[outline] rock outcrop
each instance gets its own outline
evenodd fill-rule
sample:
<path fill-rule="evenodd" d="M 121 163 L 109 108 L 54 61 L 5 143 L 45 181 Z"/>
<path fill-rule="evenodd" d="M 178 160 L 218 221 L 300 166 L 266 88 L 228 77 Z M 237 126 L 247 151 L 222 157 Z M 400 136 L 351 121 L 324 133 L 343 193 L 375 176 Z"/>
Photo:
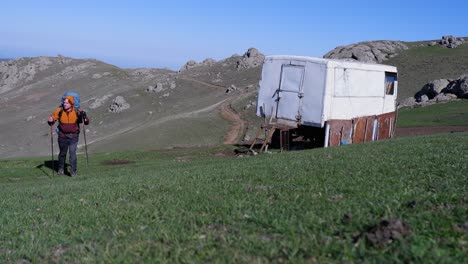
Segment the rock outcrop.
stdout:
<path fill-rule="evenodd" d="M 464 74 L 457 79 L 451 82 L 447 85 L 445 89 L 442 90 L 442 92 L 447 93 L 453 94 L 460 98 L 468 99 L 468 74 Z"/>
<path fill-rule="evenodd" d="M 100 98 L 94 99 L 94 100 L 89 106 L 90 109 L 95 109 L 99 107 L 105 103 L 112 95 L 113 94 L 107 94 Z"/>
<path fill-rule="evenodd" d="M 250 48 L 243 54 L 242 58 L 237 61 L 237 69 L 247 69 L 256 67 L 262 65 L 265 58 L 266 57 L 255 48 Z"/>
<path fill-rule="evenodd" d="M 422 89 L 416 93 L 414 97 L 404 99 L 400 102 L 399 107 L 404 107 L 423 106 L 441 102 L 445 102 L 458 99 L 468 99 L 468 74 L 464 74 L 454 80 L 446 79 L 433 80 L 422 87 Z"/>
<path fill-rule="evenodd" d="M 231 86 L 226 89 L 225 93 L 228 94 L 233 92 L 237 90 L 237 88 L 233 83 Z"/>
<path fill-rule="evenodd" d="M 180 72 L 191 69 L 200 65 L 195 61 L 194 60 L 190 60 L 188 61 L 183 65 L 179 71 Z"/>
<path fill-rule="evenodd" d="M 334 49 L 323 56 L 324 58 L 335 59 L 340 59 L 358 61 L 369 63 L 381 63 L 395 56 L 400 52 L 404 50 L 408 49 L 408 46 L 402 42 L 398 41 L 373 41 L 369 42 L 362 42 L 355 44 L 344 46 L 340 46 Z"/>
<path fill-rule="evenodd" d="M 463 38 L 458 38 L 451 35 L 446 35 L 448 36 L 443 36 L 439 43 L 441 45 L 448 48 L 456 48 L 465 42 Z"/>
<path fill-rule="evenodd" d="M 456 80 L 443 79 L 435 80 L 430 82 L 423 86 L 421 90 L 416 93 L 414 97 L 417 102 L 421 102 L 434 99 L 434 98 L 439 97 L 439 99 L 446 98 L 439 96 L 445 94 L 451 94 L 459 98 L 463 98 L 468 99 L 468 74 L 460 75 Z"/>
<path fill-rule="evenodd" d="M 200 63 L 198 63 L 194 60 L 190 60 L 185 63 L 180 69 L 179 72 L 181 72 L 192 69 L 193 68 L 201 66 L 211 66 L 217 62 L 215 60 L 211 58 L 207 58 Z"/>
<path fill-rule="evenodd" d="M 152 85 L 148 86 L 148 88 L 146 90 L 147 92 L 158 93 L 162 91 L 163 91 L 164 87 L 163 89 L 163 84 L 161 83 L 157 83 L 156 85 Z"/>
<path fill-rule="evenodd" d="M 165 90 L 170 89 L 174 89 L 176 88 L 176 84 L 175 80 L 169 79 L 168 79 L 164 82 L 159 82 L 154 85 L 151 85 L 146 88 L 146 92 L 157 93 L 159 93 Z"/>
<path fill-rule="evenodd" d="M 426 95 L 429 100 L 434 98 L 441 93 L 443 89 L 444 89 L 449 85 L 450 81 L 446 79 L 438 79 L 440 80 L 435 80 L 430 82 L 423 86 L 421 90 L 415 94 L 415 97 L 417 101 L 421 101 L 422 96 Z"/>
<path fill-rule="evenodd" d="M 122 111 L 130 108 L 130 106 L 122 96 L 117 96 L 112 102 L 112 103 L 109 107 L 109 112 L 116 113 L 118 113 Z"/>
<path fill-rule="evenodd" d="M 211 58 L 208 58 L 204 60 L 201 64 L 206 66 L 210 66 L 216 63 L 216 62 L 215 60 Z"/>

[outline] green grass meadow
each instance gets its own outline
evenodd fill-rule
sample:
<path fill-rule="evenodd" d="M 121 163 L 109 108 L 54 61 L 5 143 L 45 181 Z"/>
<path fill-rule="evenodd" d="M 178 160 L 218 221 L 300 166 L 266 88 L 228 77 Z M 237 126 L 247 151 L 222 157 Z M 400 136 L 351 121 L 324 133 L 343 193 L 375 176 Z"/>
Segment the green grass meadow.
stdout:
<path fill-rule="evenodd" d="M 468 259 L 468 205 L 467 201 L 468 155 L 468 133 L 395 139 L 333 148 L 265 154 L 254 156 L 227 156 L 234 148 L 227 146 L 188 150 L 118 152 L 93 154 L 87 167 L 85 156 L 79 155 L 79 177 L 52 176 L 50 168 L 43 165 L 50 157 L 0 160 L 0 263 L 57 263 L 93 262 L 132 263 L 145 262 L 168 263 L 242 263 L 291 262 L 295 263 L 362 262 L 370 263 L 403 262 L 436 263 L 466 263 Z M 407 234 L 384 239 L 378 245 L 372 242 L 373 228 L 383 219 L 398 219 L 407 226 Z"/>
<path fill-rule="evenodd" d="M 413 108 L 403 108 L 399 110 L 397 126 L 400 127 L 432 126 L 468 126 L 468 100 L 460 100 L 446 103 L 441 103 L 423 107 Z"/>

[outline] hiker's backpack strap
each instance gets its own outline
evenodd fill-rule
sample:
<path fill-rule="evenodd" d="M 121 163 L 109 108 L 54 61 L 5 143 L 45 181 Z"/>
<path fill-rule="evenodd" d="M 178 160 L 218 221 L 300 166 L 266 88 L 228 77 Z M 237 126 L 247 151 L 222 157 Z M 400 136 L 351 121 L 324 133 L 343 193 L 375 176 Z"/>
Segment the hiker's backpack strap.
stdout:
<path fill-rule="evenodd" d="M 78 125 L 80 125 L 82 121 L 81 111 L 80 109 L 74 108 L 77 119 L 76 121 Z"/>
<path fill-rule="evenodd" d="M 60 106 L 60 110 L 58 114 L 58 122 L 60 122 L 62 114 L 63 114 L 63 110 L 64 111 L 62 106 Z"/>

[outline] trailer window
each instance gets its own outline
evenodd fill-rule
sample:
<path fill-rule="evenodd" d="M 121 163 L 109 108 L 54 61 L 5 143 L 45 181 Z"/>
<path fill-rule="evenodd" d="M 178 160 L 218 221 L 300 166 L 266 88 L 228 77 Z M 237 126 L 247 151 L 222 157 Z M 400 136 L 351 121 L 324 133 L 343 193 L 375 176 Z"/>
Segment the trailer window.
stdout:
<path fill-rule="evenodd" d="M 397 80 L 397 73 L 385 72 L 385 94 L 389 95 L 393 95 L 395 91 L 395 84 Z"/>

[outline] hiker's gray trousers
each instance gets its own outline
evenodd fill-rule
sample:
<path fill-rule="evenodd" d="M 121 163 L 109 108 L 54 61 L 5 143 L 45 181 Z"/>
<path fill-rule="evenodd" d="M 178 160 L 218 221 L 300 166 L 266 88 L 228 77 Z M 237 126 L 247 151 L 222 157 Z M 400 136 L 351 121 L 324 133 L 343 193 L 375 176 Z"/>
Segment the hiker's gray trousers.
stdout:
<path fill-rule="evenodd" d="M 65 169 L 65 162 L 68 149 L 69 151 L 69 160 L 71 167 L 71 171 L 76 173 L 77 169 L 77 162 L 76 153 L 78 141 L 78 136 L 74 137 L 68 138 L 63 138 L 59 137 L 58 140 L 60 150 L 59 157 L 59 163 L 58 167 L 60 171 Z"/>

